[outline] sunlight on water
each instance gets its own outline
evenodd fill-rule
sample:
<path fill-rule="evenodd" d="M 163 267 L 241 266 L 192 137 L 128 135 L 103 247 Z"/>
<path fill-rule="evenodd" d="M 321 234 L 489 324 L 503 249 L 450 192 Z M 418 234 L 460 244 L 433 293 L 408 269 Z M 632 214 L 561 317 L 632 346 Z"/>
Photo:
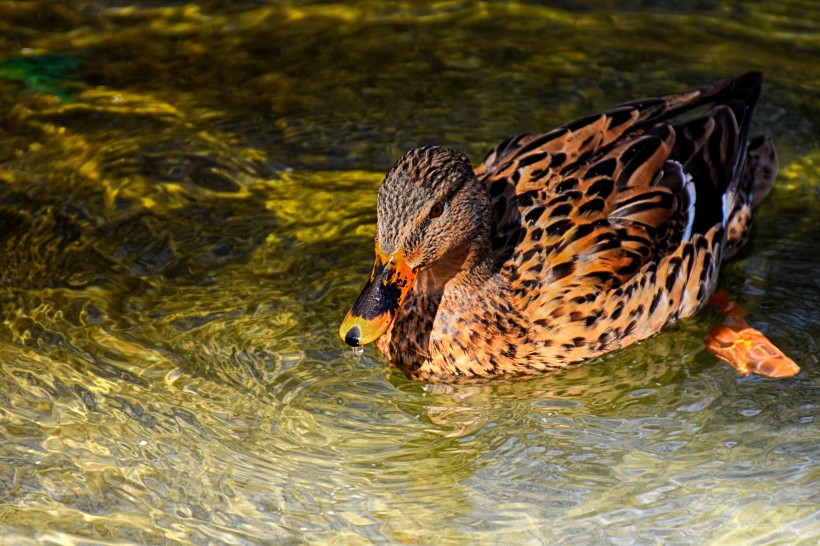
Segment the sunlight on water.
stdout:
<path fill-rule="evenodd" d="M 0 445 L 0 544 L 240 544 L 283 543 L 384 544 L 816 544 L 820 538 L 818 409 L 820 176 L 818 108 L 820 33 L 809 16 L 812 2 L 706 2 L 690 13 L 676 2 L 654 2 L 647 8 L 613 0 L 546 7 L 524 2 L 179 3 L 0 3 Z M 376 191 L 386 169 L 404 149 L 429 142 L 460 147 L 477 163 L 494 143 L 518 133 L 542 130 L 639 96 L 687 89 L 749 69 L 762 69 L 768 80 L 755 119 L 756 131 L 772 135 L 780 152 L 781 176 L 759 213 L 752 243 L 724 270 L 721 283 L 749 310 L 748 319 L 802 366 L 801 375 L 784 381 L 739 377 L 703 349 L 703 340 L 720 317 L 708 311 L 636 346 L 550 377 L 464 385 L 422 385 L 408 381 L 373 350 L 349 349 L 338 338 L 339 324 L 372 268 Z"/>

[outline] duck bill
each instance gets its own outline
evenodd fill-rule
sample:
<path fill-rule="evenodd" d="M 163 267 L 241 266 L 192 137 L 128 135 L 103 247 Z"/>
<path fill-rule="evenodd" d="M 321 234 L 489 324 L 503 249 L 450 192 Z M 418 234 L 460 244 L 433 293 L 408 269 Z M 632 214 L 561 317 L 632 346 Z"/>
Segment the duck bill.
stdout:
<path fill-rule="evenodd" d="M 412 287 L 416 277 L 416 272 L 406 264 L 401 248 L 391 255 L 384 254 L 377 243 L 375 264 L 368 283 L 363 290 L 343 321 L 340 328 L 340 336 L 349 346 L 356 347 L 373 342 L 385 333 L 395 318 L 396 314 Z"/>

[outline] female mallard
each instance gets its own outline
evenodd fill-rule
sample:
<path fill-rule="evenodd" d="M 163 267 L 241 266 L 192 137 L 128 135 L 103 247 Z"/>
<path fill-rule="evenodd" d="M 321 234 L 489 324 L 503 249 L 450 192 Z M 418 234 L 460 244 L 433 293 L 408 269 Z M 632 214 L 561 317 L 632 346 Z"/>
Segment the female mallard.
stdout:
<path fill-rule="evenodd" d="M 544 133 L 516 136 L 496 146 L 474 170 L 463 153 L 431 145 L 410 150 L 393 165 L 379 189 L 375 264 L 369 281 L 341 325 L 340 336 L 353 348 L 378 340 L 378 348 L 411 379 L 433 382 L 508 374 L 527 374 L 551 371 L 629 345 L 698 310 L 710 299 L 722 260 L 731 256 L 744 244 L 749 234 L 752 207 L 768 194 L 778 169 L 772 141 L 761 137 L 747 144 L 751 113 L 761 88 L 762 74 L 749 73 L 697 91 L 635 101 Z M 713 104 L 704 115 L 683 121 L 676 117 L 703 104 Z M 724 330 L 715 346 L 732 346 L 736 340 Z M 781 358 L 765 348 L 766 367 Z"/>

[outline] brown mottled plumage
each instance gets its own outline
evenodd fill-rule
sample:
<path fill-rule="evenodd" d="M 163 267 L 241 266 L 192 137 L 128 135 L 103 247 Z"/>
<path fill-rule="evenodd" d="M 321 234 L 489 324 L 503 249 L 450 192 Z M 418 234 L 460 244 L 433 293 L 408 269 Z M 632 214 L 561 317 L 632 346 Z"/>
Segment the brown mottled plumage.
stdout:
<path fill-rule="evenodd" d="M 452 149 L 428 146 L 410 150 L 391 168 L 378 192 L 377 260 L 371 280 L 341 326 L 341 337 L 354 347 L 378 339 L 378 347 L 410 378 L 432 382 L 507 374 L 529 374 L 549 371 L 635 343 L 701 308 L 712 294 L 721 262 L 742 247 L 748 237 L 752 206 L 769 191 L 778 169 L 771 141 L 760 137 L 747 146 L 750 116 L 761 87 L 761 74 L 751 73 L 696 91 L 635 101 L 544 133 L 516 136 L 496 146 L 475 170 L 464 155 Z M 686 121 L 677 116 L 701 105 L 712 105 L 706 113 Z"/>

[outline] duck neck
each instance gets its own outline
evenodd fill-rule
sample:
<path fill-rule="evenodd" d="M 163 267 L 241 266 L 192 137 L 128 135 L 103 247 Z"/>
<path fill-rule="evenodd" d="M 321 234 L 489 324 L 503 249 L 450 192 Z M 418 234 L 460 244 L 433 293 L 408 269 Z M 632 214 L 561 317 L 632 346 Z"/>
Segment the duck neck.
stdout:
<path fill-rule="evenodd" d="M 421 291 L 430 294 L 442 294 L 449 288 L 458 291 L 469 289 L 480 290 L 494 275 L 493 261 L 489 251 L 490 243 L 488 236 L 478 236 L 462 244 L 421 274 L 417 282 Z"/>
<path fill-rule="evenodd" d="M 461 284 L 477 288 L 484 286 L 494 275 L 494 265 L 490 251 L 490 241 L 489 236 L 483 236 L 475 239 L 468 244 L 468 249 L 456 280 Z"/>

